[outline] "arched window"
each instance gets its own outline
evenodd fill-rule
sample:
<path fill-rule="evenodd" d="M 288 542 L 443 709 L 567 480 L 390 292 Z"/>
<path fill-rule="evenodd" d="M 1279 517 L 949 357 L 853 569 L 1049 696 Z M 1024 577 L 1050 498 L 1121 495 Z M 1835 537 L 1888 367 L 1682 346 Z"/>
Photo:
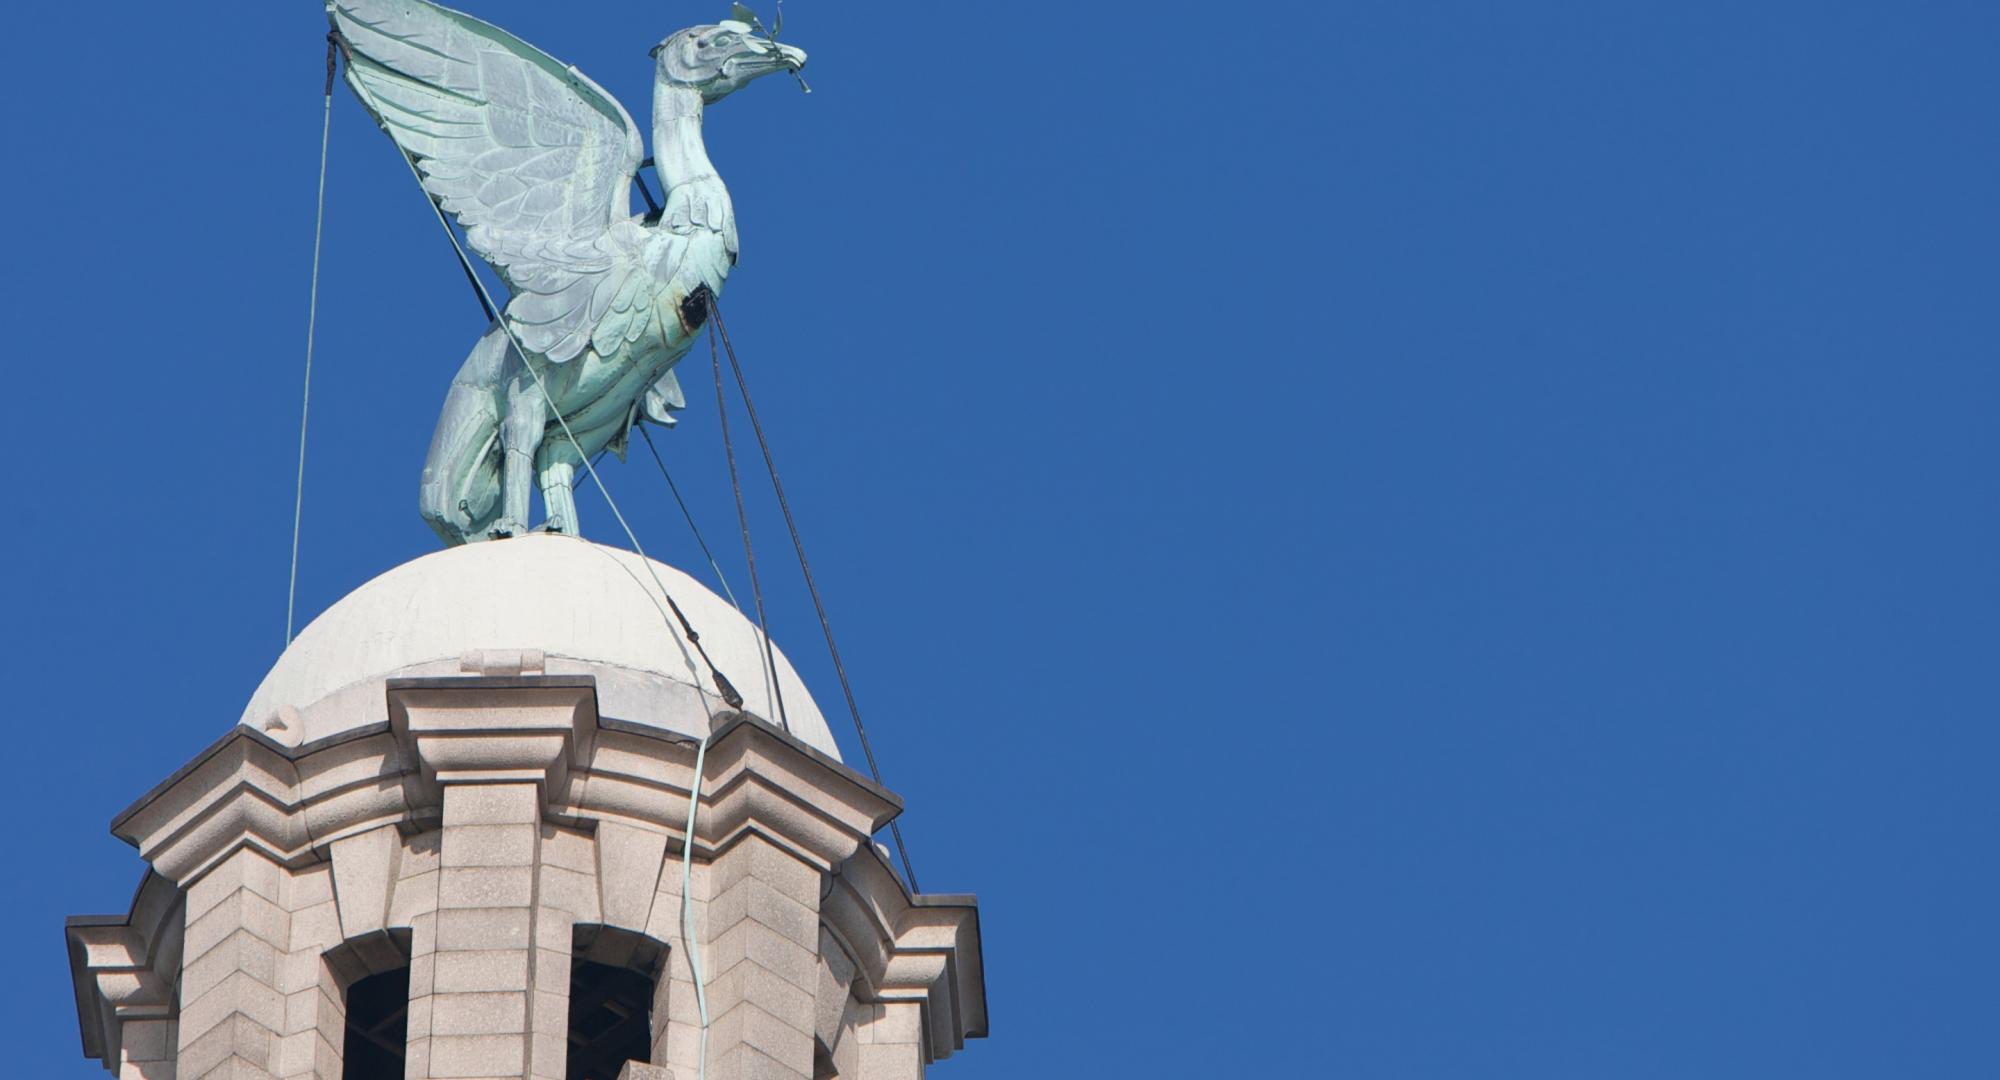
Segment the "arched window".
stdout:
<path fill-rule="evenodd" d="M 403 1080 L 408 1030 L 410 930 L 399 928 L 353 938 L 325 954 L 326 971 L 337 985 L 344 986 L 345 1031 L 342 1049 L 342 1080 Z"/>
<path fill-rule="evenodd" d="M 345 1038 L 343 1052 L 343 1080 L 400 1080 L 404 1077 L 410 972 L 405 966 L 384 973 L 363 978 L 348 988 Z"/>
<path fill-rule="evenodd" d="M 656 987 L 667 949 L 663 942 L 629 931 L 597 925 L 576 926 L 571 969 L 566 1080 L 616 1080 L 627 1061 L 651 1062 Z"/>

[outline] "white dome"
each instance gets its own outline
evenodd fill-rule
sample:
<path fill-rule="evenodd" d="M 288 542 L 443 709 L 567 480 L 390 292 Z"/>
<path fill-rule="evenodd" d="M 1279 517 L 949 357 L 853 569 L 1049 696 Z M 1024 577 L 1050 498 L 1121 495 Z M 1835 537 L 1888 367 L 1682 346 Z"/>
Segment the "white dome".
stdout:
<path fill-rule="evenodd" d="M 676 569 L 626 552 L 575 538 L 540 534 L 445 549 L 391 569 L 338 601 L 303 630 L 269 671 L 240 720 L 290 745 L 317 740 L 385 719 L 386 678 L 461 674 L 461 657 L 478 650 L 538 650 L 546 655 L 546 673 L 595 675 L 601 715 L 705 737 L 710 713 L 719 706 L 709 675 L 659 595 L 662 584 L 684 612 L 709 656 L 745 698 L 745 709 L 775 723 L 779 720 L 756 626 L 721 598 Z M 783 654 L 773 649 L 784 718 L 795 737 L 838 760 L 839 754 L 823 717 Z"/>

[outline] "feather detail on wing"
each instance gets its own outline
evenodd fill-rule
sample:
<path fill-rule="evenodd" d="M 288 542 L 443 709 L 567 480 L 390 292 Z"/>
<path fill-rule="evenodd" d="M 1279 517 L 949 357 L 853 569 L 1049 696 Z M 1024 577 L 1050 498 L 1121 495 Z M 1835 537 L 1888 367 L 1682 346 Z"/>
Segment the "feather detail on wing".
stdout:
<path fill-rule="evenodd" d="M 630 219 L 630 188 L 644 152 L 640 131 L 620 104 L 583 74 L 490 24 L 421 0 L 326 0 L 330 20 L 350 45 L 347 79 L 387 133 L 415 160 L 429 194 L 463 226 L 468 243 L 501 274 L 515 293 L 505 312 L 523 347 L 559 364 L 596 342 L 603 353 L 615 341 L 632 341 L 645 330 L 662 286 L 643 257 L 647 232 Z"/>

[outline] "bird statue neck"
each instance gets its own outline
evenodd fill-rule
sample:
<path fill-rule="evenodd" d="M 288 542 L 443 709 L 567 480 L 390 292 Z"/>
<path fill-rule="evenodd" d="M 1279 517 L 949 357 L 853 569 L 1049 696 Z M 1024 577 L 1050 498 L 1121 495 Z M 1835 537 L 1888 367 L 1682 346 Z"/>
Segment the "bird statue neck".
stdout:
<path fill-rule="evenodd" d="M 706 153 L 702 135 L 703 102 L 698 91 L 674 85 L 663 80 L 656 84 L 654 99 L 654 156 L 657 174 L 665 191 L 670 192 L 685 185 L 712 184 L 718 189 L 723 186 Z"/>

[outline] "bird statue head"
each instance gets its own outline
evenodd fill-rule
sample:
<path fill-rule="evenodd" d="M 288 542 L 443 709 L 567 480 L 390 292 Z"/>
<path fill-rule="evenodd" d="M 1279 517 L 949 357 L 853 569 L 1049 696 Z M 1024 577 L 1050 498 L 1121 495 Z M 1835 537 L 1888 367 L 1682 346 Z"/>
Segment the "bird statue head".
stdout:
<path fill-rule="evenodd" d="M 775 72 L 796 72 L 806 65 L 806 52 L 758 34 L 756 28 L 742 21 L 727 20 L 720 23 L 686 28 L 668 37 L 652 50 L 661 80 L 701 92 L 704 103 L 714 103 L 757 78 Z"/>

